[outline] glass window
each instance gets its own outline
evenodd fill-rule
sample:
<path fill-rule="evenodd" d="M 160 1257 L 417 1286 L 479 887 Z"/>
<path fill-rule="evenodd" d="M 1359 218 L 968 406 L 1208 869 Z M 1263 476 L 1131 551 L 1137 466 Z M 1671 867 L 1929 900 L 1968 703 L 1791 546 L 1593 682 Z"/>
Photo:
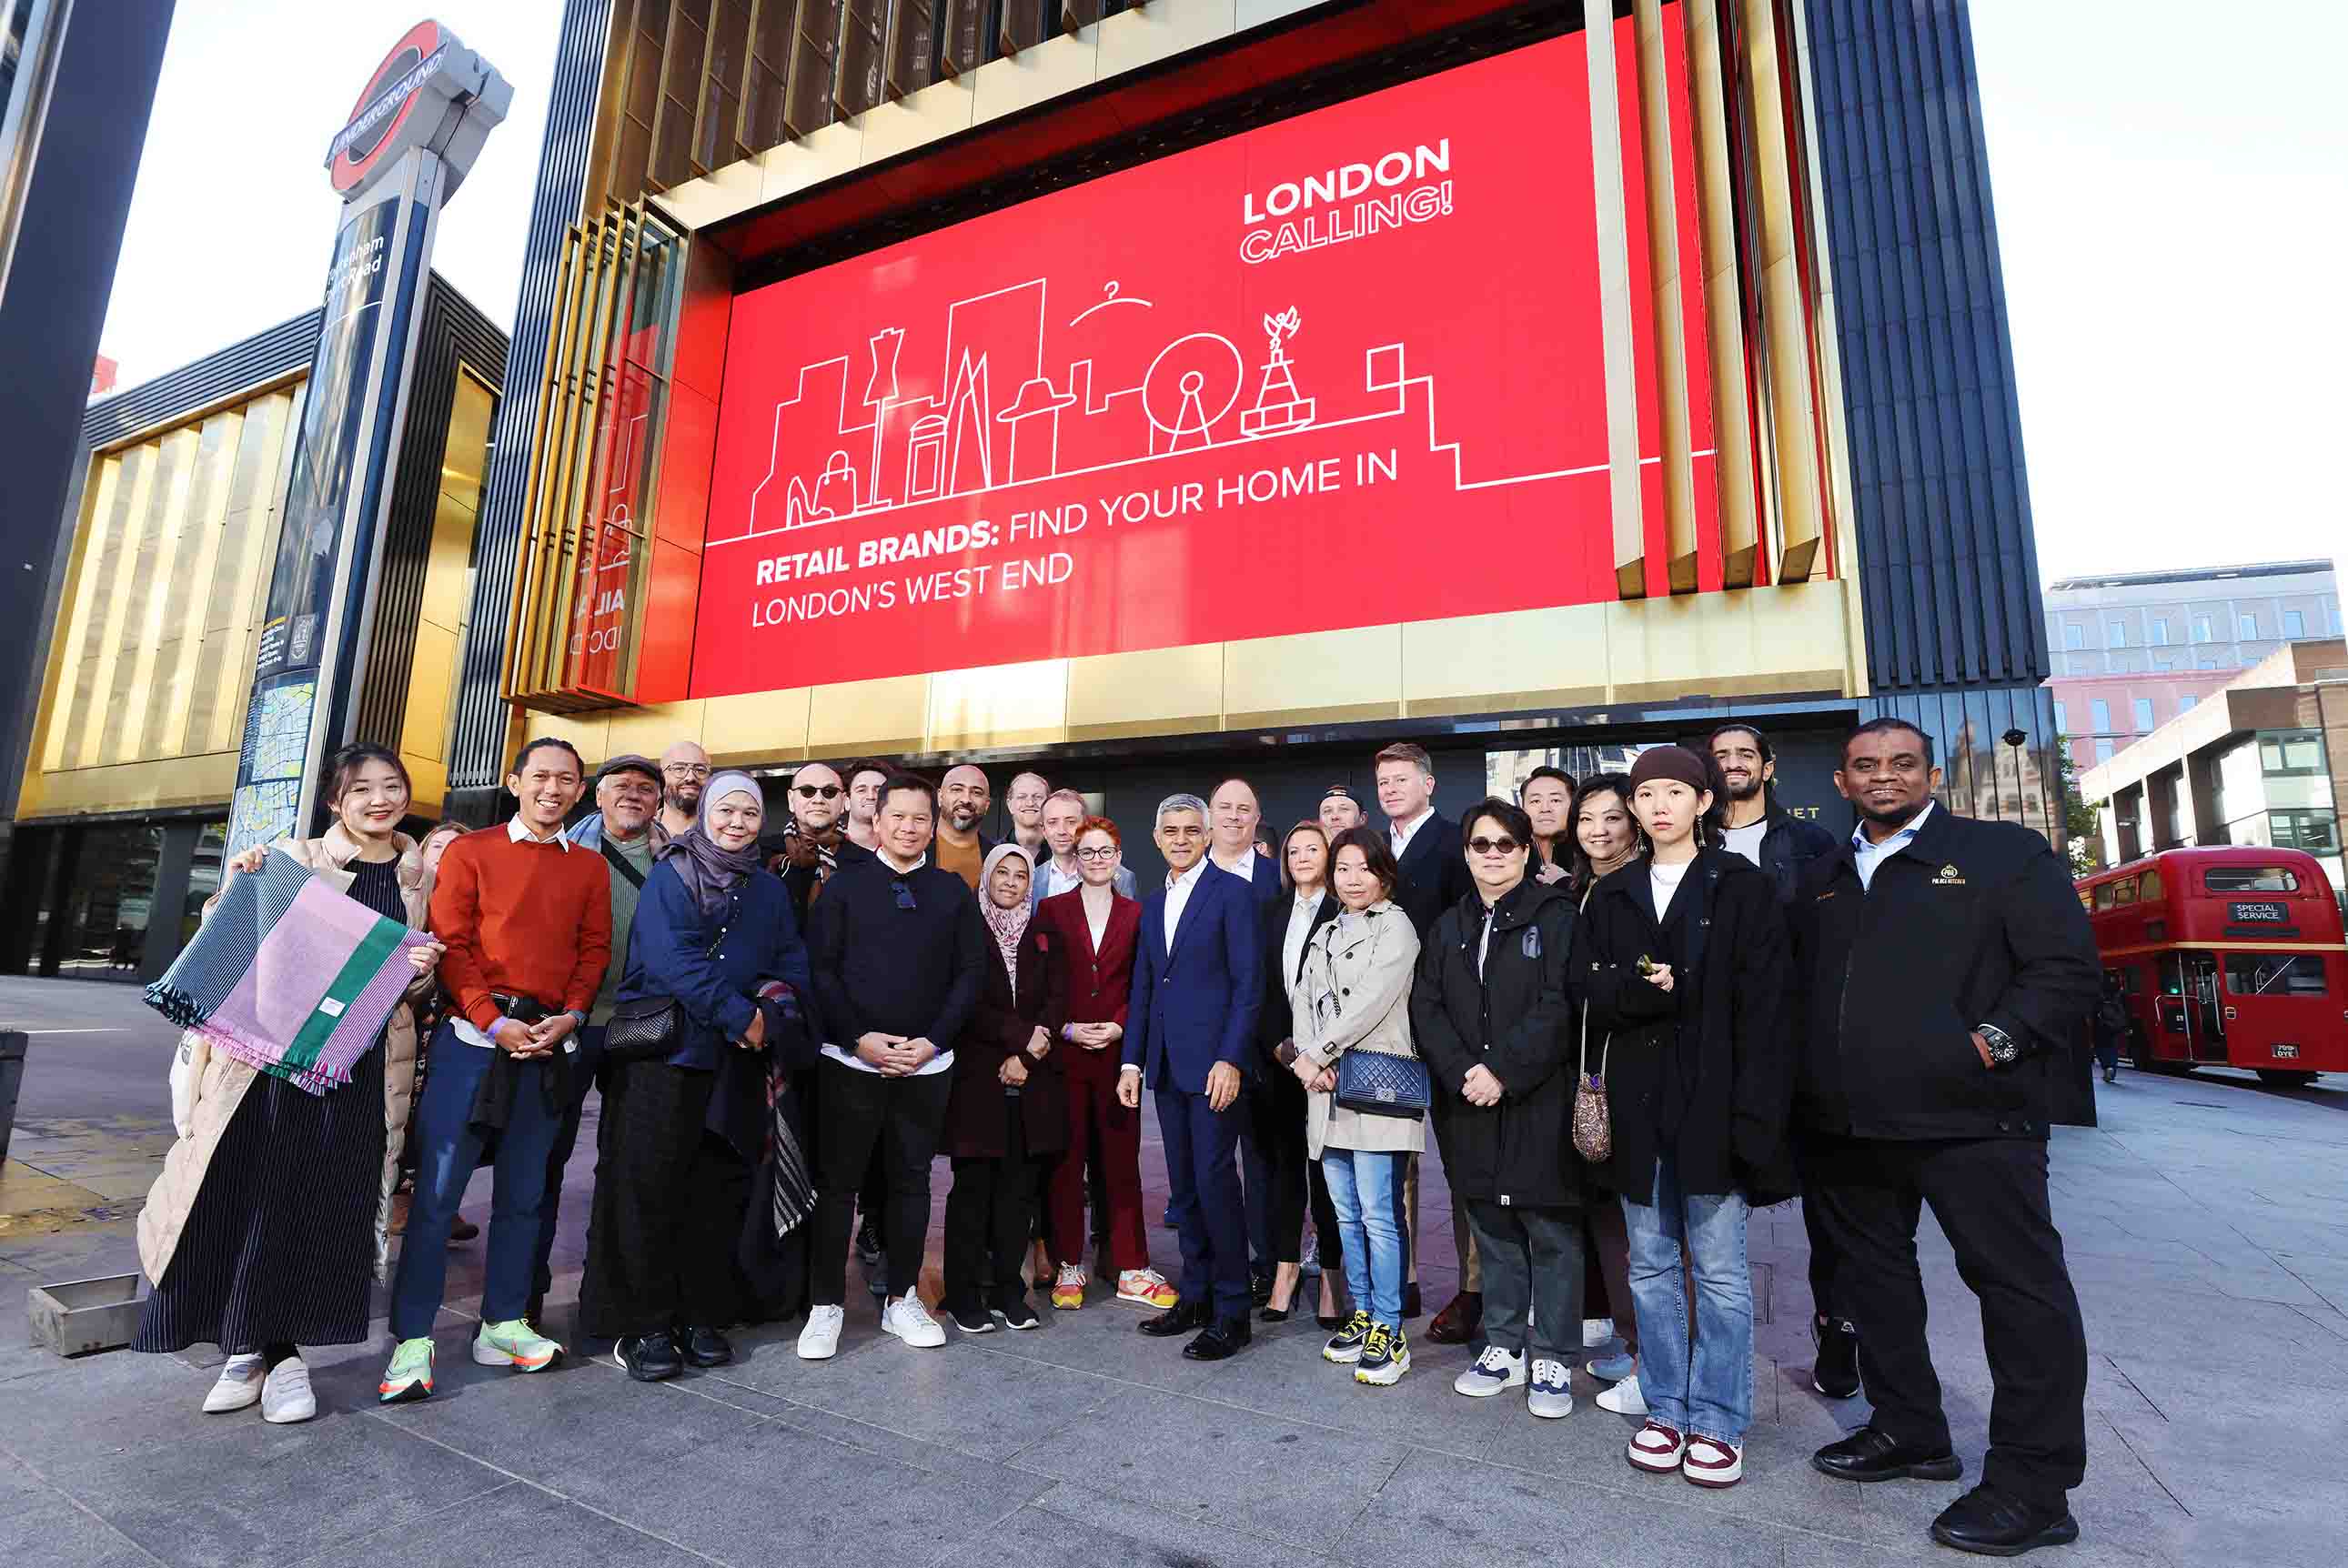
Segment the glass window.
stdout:
<path fill-rule="evenodd" d="M 2261 770 L 2269 776 L 2315 776 L 2323 773 L 2322 749 L 2320 738 L 2313 731 L 2263 735 L 2260 742 Z"/>
<path fill-rule="evenodd" d="M 2149 642 L 2155 646 L 2168 646 L 2169 640 L 2168 625 L 2166 620 L 2155 619 L 2149 622 Z"/>
<path fill-rule="evenodd" d="M 2208 617 L 2197 617 L 2194 621 L 2194 642 L 2207 643 L 2215 641 L 2212 620 Z"/>
<path fill-rule="evenodd" d="M 2065 622 L 2064 630 L 2065 649 L 2074 651 L 2083 649 L 2085 645 L 2085 631 L 2083 627 L 2075 622 Z"/>
<path fill-rule="evenodd" d="M 2079 887 L 2075 890 L 2084 910 L 2092 910 L 2095 906 L 2095 896 L 2093 890 L 2085 887 Z"/>
<path fill-rule="evenodd" d="M 2141 901 L 2147 903 L 2162 902 L 2165 898 L 2165 888 L 2163 879 L 2157 870 L 2145 872 L 2141 876 L 2139 895 Z"/>
<path fill-rule="evenodd" d="M 2239 615 L 2238 622 L 2240 639 L 2247 641 L 2258 640 L 2260 636 L 2259 624 L 2255 612 L 2243 612 Z"/>
<path fill-rule="evenodd" d="M 2185 694 L 2178 699 L 2178 708 L 2180 713 L 2190 710 L 2198 704 L 2199 699 L 2197 695 L 2191 694 Z"/>
<path fill-rule="evenodd" d="M 2093 733 L 2099 734 L 2109 734 L 2113 729 L 2108 702 L 2104 698 L 2092 699 L 2091 707 Z"/>
<path fill-rule="evenodd" d="M 64 913 L 65 927 L 58 973 L 81 978 L 137 980 L 151 912 L 162 838 L 160 826 L 135 824 L 84 829 Z"/>
<path fill-rule="evenodd" d="M 2137 882 L 2135 877 L 2121 879 L 2114 887 L 2113 904 L 2116 907 L 2129 906 L 2137 902 Z"/>
<path fill-rule="evenodd" d="M 2068 726 L 2065 702 L 2058 699 L 2054 703 L 2054 726 L 2057 733 L 2068 734 Z"/>
<path fill-rule="evenodd" d="M 2139 733 L 2148 733 L 2155 728 L 2154 718 L 2154 705 L 2151 699 L 2139 697 L 2134 700 L 2134 706 L 2136 727 Z"/>
<path fill-rule="evenodd" d="M 2302 610 L 2288 608 L 2282 612 L 2283 634 L 2287 639 L 2299 639 L 2306 636 L 2304 617 Z"/>
<path fill-rule="evenodd" d="M 2295 872 L 2282 866 L 2229 866 L 2209 868 L 2205 873 L 2205 886 L 2210 893 L 2271 892 L 2292 892 L 2299 888 L 2299 881 Z"/>
<path fill-rule="evenodd" d="M 2238 996 L 2276 996 L 2321 997 L 2326 993 L 2323 966 L 2321 956 L 2309 954 L 2289 955 L 2250 952 L 2225 954 L 2224 962 L 2228 991 Z"/>
<path fill-rule="evenodd" d="M 2116 886 L 2114 883 L 2107 882 L 2098 885 L 2094 890 L 2094 906 L 2097 910 L 2107 909 L 2113 907 L 2116 896 Z"/>
<path fill-rule="evenodd" d="M 2332 855 L 2340 853 L 2339 831 L 2337 816 L 2326 810 L 2302 808 L 2278 808 L 2270 813 L 2271 823 L 2270 842 L 2277 846 L 2298 849 L 2314 855 Z"/>
<path fill-rule="evenodd" d="M 2098 739 L 2095 743 L 2097 763 L 2107 763 L 2112 760 L 2115 749 L 2113 742 L 2108 739 Z"/>
<path fill-rule="evenodd" d="M 2127 630 L 2123 622 L 2107 622 L 2106 632 L 2106 647 L 2112 649 L 2127 647 Z"/>

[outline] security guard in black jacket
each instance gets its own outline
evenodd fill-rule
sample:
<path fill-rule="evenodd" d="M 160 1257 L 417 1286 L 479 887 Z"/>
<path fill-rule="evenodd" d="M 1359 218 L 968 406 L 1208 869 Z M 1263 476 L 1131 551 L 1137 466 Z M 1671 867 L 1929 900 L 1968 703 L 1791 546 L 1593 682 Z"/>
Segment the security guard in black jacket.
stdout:
<path fill-rule="evenodd" d="M 1847 740 L 1835 784 L 1860 817 L 1850 844 L 1811 866 L 1790 909 L 1800 1050 L 1794 1113 L 1805 1193 L 1838 1245 L 1840 1301 L 1859 1325 L 1860 1370 L 1874 1410 L 1869 1424 L 1813 1456 L 1818 1469 L 1846 1480 L 1955 1479 L 1960 1473 L 1926 1342 L 1926 1304 L 1913 1239 L 1925 1203 L 1952 1243 L 1960 1274 L 1980 1299 L 1993 1396 L 1982 1483 L 1940 1514 L 1931 1535 L 1956 1549 L 2006 1555 L 2077 1538 L 2065 1496 L 2084 1477 L 2085 1350 L 2082 1320 L 2048 1202 L 2046 1140 L 2050 1122 L 2094 1120 L 2080 1024 L 2097 996 L 2098 963 L 2090 931 L 2064 867 L 2039 834 L 2015 825 L 1956 817 L 1932 800 L 1941 781 L 1927 738 L 1906 722 L 1885 718 L 1862 726 Z"/>

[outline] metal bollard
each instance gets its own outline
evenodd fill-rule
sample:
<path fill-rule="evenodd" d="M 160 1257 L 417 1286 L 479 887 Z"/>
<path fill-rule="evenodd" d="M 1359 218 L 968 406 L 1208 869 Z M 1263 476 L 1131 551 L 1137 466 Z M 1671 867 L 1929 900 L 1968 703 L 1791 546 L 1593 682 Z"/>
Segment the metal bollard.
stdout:
<path fill-rule="evenodd" d="M 29 1038 L 26 1031 L 0 1030 L 0 1162 L 5 1162 Z"/>

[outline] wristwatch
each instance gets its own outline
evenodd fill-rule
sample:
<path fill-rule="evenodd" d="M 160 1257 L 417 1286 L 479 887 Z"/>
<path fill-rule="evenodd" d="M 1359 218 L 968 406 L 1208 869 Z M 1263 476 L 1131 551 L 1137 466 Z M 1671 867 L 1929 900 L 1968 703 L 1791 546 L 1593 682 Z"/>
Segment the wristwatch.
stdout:
<path fill-rule="evenodd" d="M 1292 1067 L 1299 1055 L 1299 1051 L 1292 1040 L 1282 1040 L 1274 1049 L 1274 1056 L 1279 1064 L 1285 1067 Z"/>
<path fill-rule="evenodd" d="M 2021 1053 L 2019 1045 L 2007 1032 L 1994 1025 L 1984 1022 L 1975 1025 L 1975 1030 L 1987 1044 L 1993 1061 L 1999 1066 L 2010 1065 L 2018 1060 Z"/>

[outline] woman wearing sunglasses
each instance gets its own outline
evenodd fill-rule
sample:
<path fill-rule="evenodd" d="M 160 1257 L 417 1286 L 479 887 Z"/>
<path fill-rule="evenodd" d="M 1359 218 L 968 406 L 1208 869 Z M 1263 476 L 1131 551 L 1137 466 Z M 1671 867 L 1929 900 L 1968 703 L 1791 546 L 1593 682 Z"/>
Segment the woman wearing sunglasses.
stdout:
<path fill-rule="evenodd" d="M 1748 1210 L 1792 1195 L 1787 1131 L 1792 1076 L 1784 1014 L 1789 963 L 1786 927 L 1767 876 L 1715 842 L 1725 793 L 1711 758 L 1668 744 L 1643 753 L 1631 773 L 1632 805 L 1649 841 L 1646 853 L 1597 882 L 1586 913 L 1588 956 L 1575 967 L 1593 1031 L 1608 1030 L 1612 1179 L 1623 1204 L 1640 1346 L 1638 1383 L 1649 1417 L 1627 1450 L 1632 1466 L 1715 1489 L 1737 1483 L 1753 1404 L 1754 1308 L 1746 1246 Z M 1694 1331 L 1691 1341 L 1684 1261 L 1694 1278 Z"/>

